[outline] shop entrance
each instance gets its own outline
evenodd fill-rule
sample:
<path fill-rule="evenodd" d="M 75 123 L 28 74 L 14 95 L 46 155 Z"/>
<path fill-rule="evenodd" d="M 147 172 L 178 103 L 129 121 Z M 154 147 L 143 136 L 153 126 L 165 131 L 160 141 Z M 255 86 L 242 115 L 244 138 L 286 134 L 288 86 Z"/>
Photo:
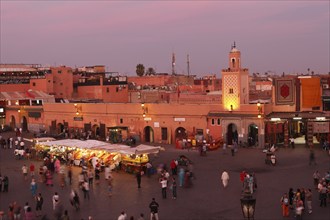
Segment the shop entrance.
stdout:
<path fill-rule="evenodd" d="M 280 122 L 278 123 L 274 122 L 276 123 L 267 123 L 266 126 L 266 141 L 271 147 L 274 143 L 275 145 L 279 144 L 283 144 L 284 142 L 284 123 Z"/>
<path fill-rule="evenodd" d="M 227 130 L 227 136 L 226 134 L 227 140 L 227 145 L 231 145 L 235 142 L 238 142 L 238 137 L 237 126 L 234 124 L 232 123 L 228 125 Z"/>
<path fill-rule="evenodd" d="M 251 124 L 250 126 L 249 124 L 248 131 L 248 146 L 254 146 L 258 145 L 258 129 L 257 125 L 253 124 Z"/>
<path fill-rule="evenodd" d="M 24 115 L 22 118 L 22 129 L 23 131 L 27 131 L 28 129 L 28 124 L 27 119 Z"/>
<path fill-rule="evenodd" d="M 108 129 L 109 133 L 109 141 L 113 143 L 120 143 L 127 139 L 128 129 L 127 127 L 111 127 Z"/>
<path fill-rule="evenodd" d="M 64 130 L 64 124 L 60 123 L 59 124 L 58 122 L 57 127 L 56 129 L 58 134 L 62 133 Z"/>
<path fill-rule="evenodd" d="M 16 127 L 16 120 L 14 116 L 12 114 L 10 122 L 10 127 L 14 130 Z"/>
<path fill-rule="evenodd" d="M 95 123 L 92 127 L 92 137 L 95 138 L 93 137 L 98 138 L 100 135 L 100 127 L 96 124 Z"/>
<path fill-rule="evenodd" d="M 178 140 L 187 139 L 187 134 L 186 129 L 182 127 L 178 127 L 175 131 L 175 140 Z"/>
<path fill-rule="evenodd" d="M 295 144 L 306 144 L 307 136 L 307 121 L 305 120 L 292 120 L 294 121 L 289 121 L 289 138 L 294 138 Z"/>
<path fill-rule="evenodd" d="M 150 126 L 146 126 L 144 129 L 144 135 L 145 133 L 144 137 L 146 143 L 147 142 L 153 143 L 154 141 L 154 134 L 153 130 Z"/>

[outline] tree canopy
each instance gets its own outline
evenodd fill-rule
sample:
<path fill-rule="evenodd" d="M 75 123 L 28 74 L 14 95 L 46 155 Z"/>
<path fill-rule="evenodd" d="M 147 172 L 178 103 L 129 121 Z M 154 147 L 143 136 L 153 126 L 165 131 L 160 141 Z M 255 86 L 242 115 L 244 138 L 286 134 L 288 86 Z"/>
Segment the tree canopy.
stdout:
<path fill-rule="evenodd" d="M 145 68 L 143 64 L 138 64 L 136 67 L 136 74 L 141 77 L 142 76 L 145 74 Z"/>
<path fill-rule="evenodd" d="M 155 68 L 149 67 L 146 72 L 145 75 L 155 75 L 156 73 L 157 72 L 153 69 Z"/>

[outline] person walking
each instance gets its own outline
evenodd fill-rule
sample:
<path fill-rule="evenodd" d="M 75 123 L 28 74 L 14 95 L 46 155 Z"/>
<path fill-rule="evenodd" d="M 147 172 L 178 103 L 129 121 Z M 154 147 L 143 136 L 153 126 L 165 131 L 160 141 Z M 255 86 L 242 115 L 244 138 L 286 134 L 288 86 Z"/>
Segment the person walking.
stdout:
<path fill-rule="evenodd" d="M 14 209 L 13 207 L 14 219 L 16 220 L 20 220 L 21 218 L 22 207 L 15 201 L 13 204 Z"/>
<path fill-rule="evenodd" d="M 224 170 L 221 176 L 222 183 L 224 188 L 226 188 L 228 184 L 229 180 L 229 174 L 225 171 Z"/>
<path fill-rule="evenodd" d="M 52 198 L 53 208 L 54 212 L 56 208 L 59 203 L 59 196 L 57 192 L 55 192 Z"/>
<path fill-rule="evenodd" d="M 313 150 L 311 148 L 309 156 L 309 165 L 313 164 L 316 165 L 315 154 Z"/>
<path fill-rule="evenodd" d="M 302 220 L 302 216 L 304 208 L 303 203 L 302 205 L 302 201 L 298 201 L 296 205 L 296 211 L 295 209 L 296 219 L 298 220 Z"/>
<path fill-rule="evenodd" d="M 30 186 L 30 189 L 33 197 L 37 196 L 36 195 L 37 190 L 38 186 L 37 188 L 37 184 L 35 180 L 36 179 L 32 179 Z"/>
<path fill-rule="evenodd" d="M 307 205 L 308 213 L 311 214 L 312 212 L 312 191 L 311 189 L 307 189 L 305 193 L 305 196 Z"/>
<path fill-rule="evenodd" d="M 126 215 L 125 211 L 122 211 L 118 218 L 118 220 L 126 220 L 127 218 L 127 213 Z"/>
<path fill-rule="evenodd" d="M 142 212 L 137 220 L 146 220 L 144 218 L 144 214 Z"/>
<path fill-rule="evenodd" d="M 184 184 L 184 180 L 185 172 L 183 168 L 180 168 L 179 173 L 179 185 L 181 188 Z"/>
<path fill-rule="evenodd" d="M 162 192 L 162 198 L 165 199 L 166 199 L 167 195 L 167 179 L 164 177 L 160 179 L 160 181 Z"/>
<path fill-rule="evenodd" d="M 229 146 L 231 150 L 231 155 L 234 156 L 235 155 L 235 151 L 233 143 L 232 145 L 229 145 Z"/>
<path fill-rule="evenodd" d="M 320 178 L 321 177 L 319 172 L 317 169 L 313 174 L 314 185 L 315 189 L 318 189 L 318 186 Z"/>
<path fill-rule="evenodd" d="M 175 177 L 172 177 L 172 183 L 171 187 L 172 193 L 172 199 L 176 199 L 177 197 L 177 185 Z"/>
<path fill-rule="evenodd" d="M 327 205 L 327 200 L 326 202 L 327 196 L 328 191 L 327 186 L 325 182 L 323 182 L 322 186 L 319 191 L 320 205 L 320 207 L 324 207 L 322 206 L 326 207 Z"/>
<path fill-rule="evenodd" d="M 33 163 L 31 163 L 29 168 L 30 170 L 31 179 L 32 178 L 34 178 L 35 174 L 35 167 Z"/>
<path fill-rule="evenodd" d="M 82 183 L 82 189 L 84 193 L 84 199 L 88 198 L 87 199 L 89 200 L 90 199 L 89 192 L 90 188 L 89 190 L 89 183 L 87 181 L 84 181 L 83 185 Z"/>
<path fill-rule="evenodd" d="M 244 187 L 244 181 L 246 176 L 246 172 L 243 170 L 240 174 L 240 180 L 242 184 L 243 189 Z"/>
<path fill-rule="evenodd" d="M 159 206 L 160 205 L 156 202 L 155 198 L 152 198 L 152 202 L 149 204 L 150 212 L 151 212 L 150 215 L 150 220 L 156 219 L 154 220 L 159 220 L 158 212 Z"/>
<path fill-rule="evenodd" d="M 41 216 L 41 214 L 43 203 L 43 198 L 41 194 L 42 193 L 39 193 L 36 198 L 36 215 L 37 217 Z"/>
<path fill-rule="evenodd" d="M 288 217 L 289 215 L 289 200 L 288 195 L 289 194 L 285 193 L 284 194 L 281 198 L 282 214 L 283 217 Z"/>
<path fill-rule="evenodd" d="M 26 165 L 24 164 L 22 167 L 22 173 L 25 181 L 26 180 L 27 180 L 28 169 Z"/>
<path fill-rule="evenodd" d="M 293 208 L 293 203 L 295 194 L 293 190 L 293 188 L 290 188 L 288 193 L 289 201 L 289 205 L 292 210 Z"/>
<path fill-rule="evenodd" d="M 75 207 L 76 211 L 79 210 L 80 206 L 80 201 L 78 193 L 73 189 L 72 188 L 69 196 L 69 197 L 71 205 Z"/>
<path fill-rule="evenodd" d="M 70 220 L 68 213 L 68 210 L 65 210 L 63 215 L 61 216 L 61 220 Z"/>
<path fill-rule="evenodd" d="M 295 142 L 293 137 L 290 138 L 291 147 L 294 149 L 295 147 Z"/>
<path fill-rule="evenodd" d="M 141 170 L 140 170 L 136 173 L 136 177 L 138 188 L 141 188 Z"/>
<path fill-rule="evenodd" d="M 92 169 L 89 169 L 87 172 L 87 176 L 89 185 L 92 187 L 93 185 L 94 175 Z M 108 178 L 109 177 L 105 178 L 107 181 Z"/>
<path fill-rule="evenodd" d="M 8 176 L 4 176 L 3 181 L 3 192 L 8 192 L 9 184 L 9 180 Z"/>
<path fill-rule="evenodd" d="M 67 173 L 69 184 L 72 185 L 72 168 L 70 164 L 68 167 L 68 172 Z"/>
<path fill-rule="evenodd" d="M 177 164 L 176 160 L 173 159 L 170 164 L 170 168 L 171 168 L 172 175 L 177 175 Z"/>
<path fill-rule="evenodd" d="M 109 176 L 111 172 L 111 170 L 110 165 L 107 165 L 104 170 L 105 180 L 108 180 Z"/>

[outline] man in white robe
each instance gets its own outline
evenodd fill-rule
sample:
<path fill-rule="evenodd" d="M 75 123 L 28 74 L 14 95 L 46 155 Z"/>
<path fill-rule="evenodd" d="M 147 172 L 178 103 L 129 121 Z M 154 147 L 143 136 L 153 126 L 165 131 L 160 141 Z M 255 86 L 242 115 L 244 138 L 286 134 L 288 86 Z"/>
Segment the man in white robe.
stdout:
<path fill-rule="evenodd" d="M 225 171 L 224 170 L 221 176 L 222 183 L 225 189 L 227 187 L 229 180 L 229 174 Z"/>

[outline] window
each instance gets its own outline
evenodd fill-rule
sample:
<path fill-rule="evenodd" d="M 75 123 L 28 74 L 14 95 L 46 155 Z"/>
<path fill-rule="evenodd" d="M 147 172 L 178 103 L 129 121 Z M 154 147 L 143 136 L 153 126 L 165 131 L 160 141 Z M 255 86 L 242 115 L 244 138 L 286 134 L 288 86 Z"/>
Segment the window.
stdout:
<path fill-rule="evenodd" d="M 36 86 L 36 83 L 34 82 L 33 81 L 32 86 Z"/>
<path fill-rule="evenodd" d="M 215 119 L 213 117 L 211 120 L 211 125 L 215 125 Z"/>
<path fill-rule="evenodd" d="M 234 92 L 233 88 L 229 88 L 229 94 L 233 94 Z"/>
<path fill-rule="evenodd" d="M 106 92 L 109 93 L 110 89 L 109 91 L 109 88 L 106 88 Z"/>
<path fill-rule="evenodd" d="M 33 106 L 37 106 L 42 105 L 42 100 L 31 100 L 31 105 Z"/>
<path fill-rule="evenodd" d="M 199 135 L 203 135 L 203 129 L 196 129 L 196 134 Z"/>
<path fill-rule="evenodd" d="M 217 120 L 217 125 L 221 125 L 221 121 L 219 117 Z"/>
<path fill-rule="evenodd" d="M 58 74 L 61 74 L 63 72 L 60 70 L 58 70 Z"/>
<path fill-rule="evenodd" d="M 60 85 L 62 86 L 63 84 L 61 81 Z"/>
<path fill-rule="evenodd" d="M 116 89 L 116 92 L 120 91 L 119 90 L 118 86 Z"/>
<path fill-rule="evenodd" d="M 120 124 L 123 124 L 123 118 L 120 118 Z"/>

